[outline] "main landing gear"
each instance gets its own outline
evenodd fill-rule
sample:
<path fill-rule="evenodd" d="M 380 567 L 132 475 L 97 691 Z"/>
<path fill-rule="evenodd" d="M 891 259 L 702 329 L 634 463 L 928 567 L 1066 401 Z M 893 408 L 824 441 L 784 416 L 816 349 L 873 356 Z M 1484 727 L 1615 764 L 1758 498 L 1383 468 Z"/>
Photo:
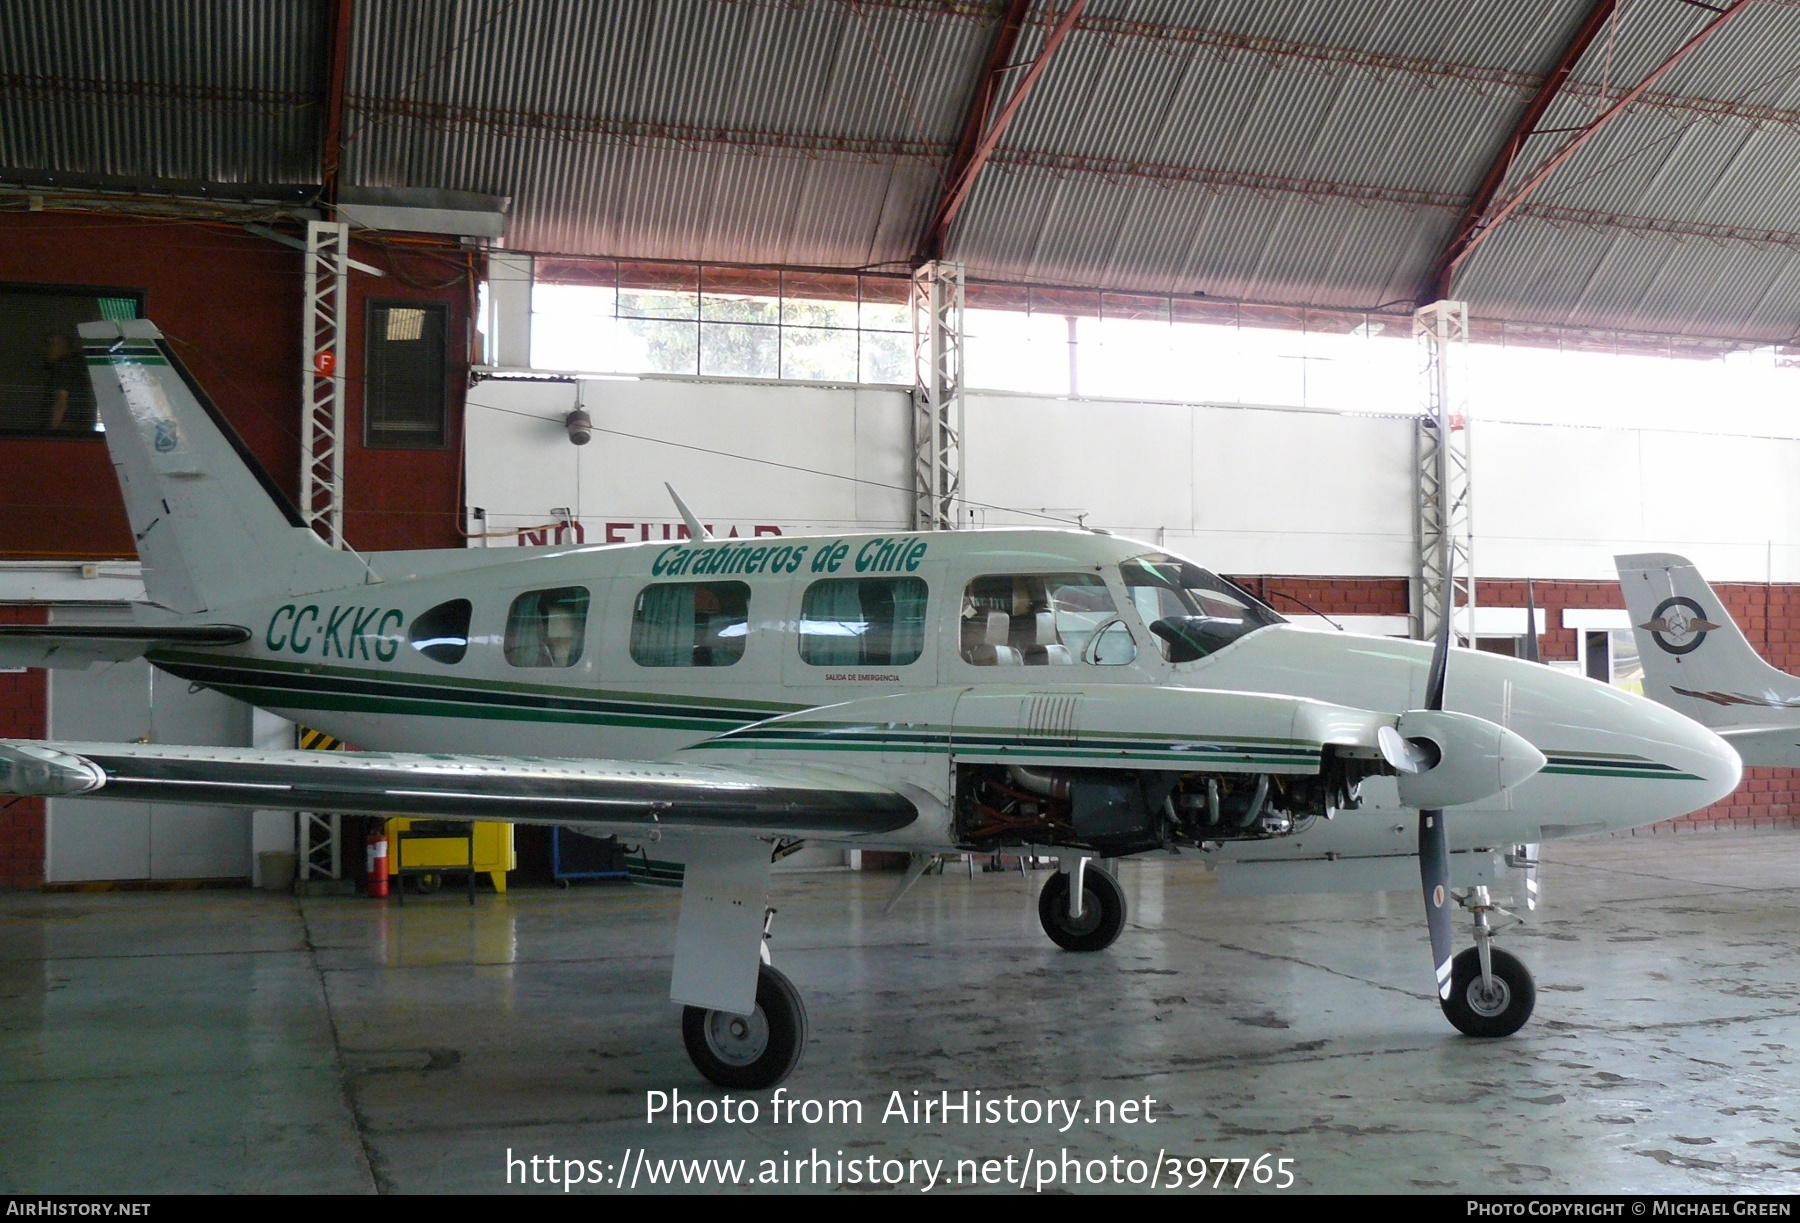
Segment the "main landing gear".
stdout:
<path fill-rule="evenodd" d="M 682 1023 L 683 1040 L 691 1060 L 704 1077 L 720 1087 L 743 1090 L 759 1090 L 780 1084 L 799 1066 L 808 1038 L 808 1017 L 802 997 L 790 979 L 772 965 L 769 944 L 775 910 L 771 908 L 764 911 L 754 1009 L 747 1015 L 690 1005 L 684 1007 Z"/>
<path fill-rule="evenodd" d="M 1492 944 L 1492 934 L 1521 920 L 1492 900 L 1486 886 L 1475 886 L 1455 898 L 1473 917 L 1476 946 L 1463 951 L 1452 960 L 1448 994 L 1441 998 L 1441 1008 L 1452 1025 L 1467 1036 L 1488 1038 L 1510 1036 L 1528 1021 L 1535 1007 L 1535 983 L 1529 971 L 1516 957 Z M 1500 921 L 1495 924 L 1490 915 L 1498 915 Z"/>
<path fill-rule="evenodd" d="M 1121 887 L 1109 873 L 1088 864 L 1086 857 L 1065 861 L 1058 871 L 1047 879 L 1040 893 L 1038 908 L 1041 925 L 1052 941 L 1065 950 L 1081 952 L 1099 951 L 1111 945 L 1123 930 L 1127 915 L 1126 899 Z"/>

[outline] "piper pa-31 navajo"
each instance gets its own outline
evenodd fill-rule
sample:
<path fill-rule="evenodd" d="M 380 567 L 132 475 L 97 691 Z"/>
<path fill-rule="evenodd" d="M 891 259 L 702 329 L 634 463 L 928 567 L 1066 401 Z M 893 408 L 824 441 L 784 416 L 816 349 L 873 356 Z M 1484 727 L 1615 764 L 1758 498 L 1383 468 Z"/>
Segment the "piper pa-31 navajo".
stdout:
<path fill-rule="evenodd" d="M 1045 932 L 1072 952 L 1104 949 L 1125 927 L 1125 894 L 1092 858 L 1183 851 L 1206 860 L 1323 865 L 1367 858 L 1419 864 L 1441 1008 L 1465 1034 L 1506 1036 L 1528 1019 L 1536 995 L 1528 972 L 1489 940 L 1499 908 L 1484 885 L 1453 893 L 1451 860 L 1477 850 L 1662 820 L 1716 802 L 1739 782 L 1738 757 L 1711 732 L 1653 702 L 1523 661 L 1422 643 L 1299 630 L 1245 591 L 1174 555 L 1101 532 L 1017 530 L 683 541 L 618 546 L 355 554 L 330 548 L 301 522 L 147 321 L 82 325 L 87 362 L 141 559 L 149 604 L 129 629 L 4 629 L 0 665 L 76 665 L 142 655 L 161 670 L 324 730 L 368 750 L 340 753 L 60 742 L 0 742 L 0 792 L 534 822 L 623 836 L 685 866 L 671 987 L 690 1056 L 707 1079 L 732 1088 L 774 1085 L 796 1066 L 806 1041 L 805 1007 L 790 981 L 767 961 L 766 901 L 773 858 L 800 839 L 914 854 L 908 884 L 933 854 L 1011 850 L 1058 859 L 1038 902 Z M 1453 957 L 1452 901 L 1472 912 L 1477 946 Z"/>
<path fill-rule="evenodd" d="M 1800 678 L 1772 667 L 1757 654 L 1695 566 L 1685 558 L 1669 554 L 1618 555 L 1615 560 L 1644 671 L 1644 694 L 1712 729 L 1732 745 L 1747 766 L 1800 767 Z"/>

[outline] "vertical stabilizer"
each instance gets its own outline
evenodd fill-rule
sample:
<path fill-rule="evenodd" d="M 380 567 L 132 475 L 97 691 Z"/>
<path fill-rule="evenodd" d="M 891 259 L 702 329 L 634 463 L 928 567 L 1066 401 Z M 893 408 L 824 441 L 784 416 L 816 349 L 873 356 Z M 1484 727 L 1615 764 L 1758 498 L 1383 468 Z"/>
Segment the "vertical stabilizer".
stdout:
<path fill-rule="evenodd" d="M 368 580 L 367 568 L 354 555 L 332 549 L 310 529 L 172 353 L 159 330 L 146 319 L 83 324 L 80 328 L 87 364 L 151 602 L 180 613 L 213 611 L 256 600 L 355 585 Z"/>
<path fill-rule="evenodd" d="M 1645 695 L 1713 728 L 1764 726 L 1793 717 L 1777 713 L 1800 704 L 1800 679 L 1770 666 L 1754 650 L 1704 578 L 1686 558 L 1669 554 L 1618 555 L 1615 560 L 1645 673 Z"/>

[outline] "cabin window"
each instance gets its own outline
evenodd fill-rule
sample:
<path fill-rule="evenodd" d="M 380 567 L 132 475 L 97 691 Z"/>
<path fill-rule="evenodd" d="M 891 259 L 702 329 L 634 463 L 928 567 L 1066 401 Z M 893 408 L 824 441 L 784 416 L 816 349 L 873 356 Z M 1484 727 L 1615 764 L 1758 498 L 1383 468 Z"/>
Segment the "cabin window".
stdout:
<path fill-rule="evenodd" d="M 1123 665 L 1135 660 L 1136 648 L 1111 592 L 1098 574 L 1088 573 L 986 575 L 973 579 L 965 589 L 961 613 L 960 648 L 964 660 L 977 666 L 1072 666 L 1078 662 L 1094 665 Z"/>
<path fill-rule="evenodd" d="M 749 586 L 741 582 L 653 584 L 639 594 L 633 616 L 630 653 L 634 661 L 645 667 L 723 667 L 735 664 L 744 654 L 748 631 Z"/>
<path fill-rule="evenodd" d="M 436 662 L 451 664 L 460 662 L 466 654 L 472 607 L 468 599 L 456 599 L 438 605 L 416 616 L 408 631 L 408 642 L 417 651 Z"/>
<path fill-rule="evenodd" d="M 924 648 L 928 587 L 922 579 L 908 578 L 826 579 L 810 585 L 803 598 L 799 648 L 803 661 L 816 666 L 903 666 L 918 660 Z"/>
<path fill-rule="evenodd" d="M 1262 627 L 1285 622 L 1282 617 L 1244 590 L 1180 558 L 1151 553 L 1122 563 L 1121 573 L 1134 607 L 1157 640 L 1166 660 L 1177 663 L 1199 659 Z"/>
<path fill-rule="evenodd" d="M 582 657 L 590 594 L 584 587 L 564 587 L 524 593 L 514 600 L 508 614 L 503 645 L 505 660 L 516 667 L 573 667 Z"/>

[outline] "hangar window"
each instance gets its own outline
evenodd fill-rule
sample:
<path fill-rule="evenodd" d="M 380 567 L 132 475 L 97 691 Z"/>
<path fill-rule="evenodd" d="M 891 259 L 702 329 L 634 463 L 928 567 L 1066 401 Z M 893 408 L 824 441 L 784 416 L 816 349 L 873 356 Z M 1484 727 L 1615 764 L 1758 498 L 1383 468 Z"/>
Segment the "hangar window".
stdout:
<path fill-rule="evenodd" d="M 565 587 L 524 593 L 514 600 L 509 611 L 503 644 L 504 656 L 509 664 L 519 667 L 573 667 L 582 657 L 590 594 L 584 587 Z"/>
<path fill-rule="evenodd" d="M 408 631 L 408 643 L 425 656 L 440 663 L 451 664 L 460 662 L 466 654 L 472 607 L 468 599 L 456 599 L 438 605 L 422 613 L 414 619 Z"/>
<path fill-rule="evenodd" d="M 652 584 L 641 592 L 635 605 L 629 649 L 634 662 L 647 667 L 721 667 L 733 665 L 742 657 L 747 643 L 749 587 L 741 582 Z"/>
<path fill-rule="evenodd" d="M 923 579 L 909 578 L 826 579 L 810 585 L 803 598 L 799 648 L 803 661 L 816 666 L 904 666 L 917 660 L 923 652 L 928 588 Z"/>
<path fill-rule="evenodd" d="M 972 580 L 965 589 L 961 617 L 960 646 L 963 659 L 977 666 L 1043 666 L 1072 665 L 1079 661 L 1096 665 L 1119 665 L 1133 661 L 1136 651 L 1128 630 L 1121 624 L 1117 604 L 1100 575 L 1089 573 L 985 575 Z"/>
<path fill-rule="evenodd" d="M 98 438 L 103 436 L 77 327 L 83 322 L 122 321 L 139 317 L 142 295 L 134 290 L 51 285 L 0 285 L 0 435 Z"/>
<path fill-rule="evenodd" d="M 440 302 L 371 302 L 367 305 L 364 422 L 365 444 L 372 447 L 407 448 L 433 448 L 445 445 L 447 436 L 448 372 L 448 305 Z"/>
<path fill-rule="evenodd" d="M 1157 640 L 1165 658 L 1173 663 L 1199 659 L 1262 627 L 1285 622 L 1283 618 L 1246 591 L 1178 557 L 1150 553 L 1124 562 L 1120 569 L 1133 605 Z"/>

